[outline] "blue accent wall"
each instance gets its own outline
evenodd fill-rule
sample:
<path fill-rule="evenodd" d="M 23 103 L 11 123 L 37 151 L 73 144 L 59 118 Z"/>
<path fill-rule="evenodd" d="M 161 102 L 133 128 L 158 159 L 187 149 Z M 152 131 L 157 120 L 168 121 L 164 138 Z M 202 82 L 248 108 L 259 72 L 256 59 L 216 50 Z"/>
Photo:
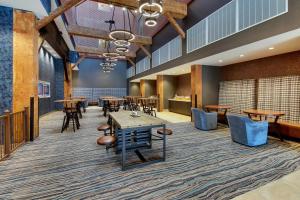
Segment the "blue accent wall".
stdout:
<path fill-rule="evenodd" d="M 55 100 L 64 98 L 64 68 L 62 59 L 57 59 L 55 58 L 48 52 L 43 48 L 41 48 L 39 54 L 39 80 L 42 81 L 50 82 L 50 94 L 51 94 L 50 98 L 39 98 L 39 115 L 42 115 L 52 111 L 56 109 L 60 109 L 62 105 L 55 105 L 58 103 L 54 103 Z"/>
<path fill-rule="evenodd" d="M 12 108 L 12 96 L 13 64 L 13 9 L 11 8 L 4 7 L 0 6 L 0 100 L 1 98 L 0 105 L 0 114 L 1 114 L 7 109 L 11 110 Z"/>
<path fill-rule="evenodd" d="M 56 100 L 63 99 L 64 99 L 64 63 L 62 59 L 54 59 L 55 73 L 55 92 Z M 58 103 L 55 103 L 55 109 L 59 110 L 63 108 L 63 105 Z"/>
<path fill-rule="evenodd" d="M 114 71 L 110 73 L 105 73 L 102 71 L 102 67 L 100 67 L 100 64 L 104 61 L 101 59 L 92 59 L 88 58 L 90 59 L 84 59 L 79 65 L 79 71 L 73 71 L 73 87 L 88 88 L 127 88 L 127 79 L 126 75 L 127 63 L 126 61 L 118 61 Z"/>
<path fill-rule="evenodd" d="M 48 14 L 51 12 L 51 0 L 40 0 L 46 10 Z"/>

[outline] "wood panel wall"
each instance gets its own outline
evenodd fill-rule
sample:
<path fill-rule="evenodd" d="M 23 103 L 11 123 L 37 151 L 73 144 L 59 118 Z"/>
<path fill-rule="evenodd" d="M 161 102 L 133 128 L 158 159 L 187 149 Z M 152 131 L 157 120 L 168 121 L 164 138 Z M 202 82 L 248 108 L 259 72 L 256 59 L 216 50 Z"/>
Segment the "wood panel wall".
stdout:
<path fill-rule="evenodd" d="M 157 89 L 157 93 L 159 97 L 158 110 L 157 108 L 158 112 L 162 112 L 164 108 L 164 86 L 163 82 L 164 80 L 163 75 L 157 75 L 157 85 L 156 83 Z"/>
<path fill-rule="evenodd" d="M 185 74 L 177 76 L 176 78 L 177 80 L 176 79 L 177 85 L 176 90 L 176 94 L 180 96 L 190 96 L 191 94 L 191 74 L 189 73 L 190 74 Z"/>
<path fill-rule="evenodd" d="M 142 97 L 145 97 L 146 90 L 145 92 L 146 89 L 145 84 L 145 80 L 140 80 L 140 93 Z"/>
<path fill-rule="evenodd" d="M 16 11 L 14 13 L 13 40 L 13 112 L 17 112 L 22 110 L 26 107 L 30 105 L 30 97 L 34 97 L 34 133 L 37 138 L 39 132 L 38 117 L 38 73 L 38 42 L 39 34 L 35 27 L 36 18 L 34 14 L 30 12 Z"/>
<path fill-rule="evenodd" d="M 300 75 L 300 51 L 295 51 L 297 52 L 293 52 L 265 58 L 255 60 L 221 67 L 221 80 L 226 81 L 234 80 L 251 79 L 257 79 L 261 78 L 281 76 L 296 75 Z"/>
<path fill-rule="evenodd" d="M 200 65 L 192 65 L 191 68 L 191 91 L 192 99 L 191 97 L 192 103 L 192 107 L 202 108 L 202 66 Z M 197 103 L 196 100 L 196 94 L 197 96 Z"/>
<path fill-rule="evenodd" d="M 72 79 L 73 81 L 72 76 L 72 67 L 71 63 L 67 62 L 69 63 L 66 63 L 66 71 L 65 75 L 67 73 L 68 75 L 68 79 L 67 81 L 66 76 L 64 78 L 64 97 L 67 98 L 72 96 Z"/>

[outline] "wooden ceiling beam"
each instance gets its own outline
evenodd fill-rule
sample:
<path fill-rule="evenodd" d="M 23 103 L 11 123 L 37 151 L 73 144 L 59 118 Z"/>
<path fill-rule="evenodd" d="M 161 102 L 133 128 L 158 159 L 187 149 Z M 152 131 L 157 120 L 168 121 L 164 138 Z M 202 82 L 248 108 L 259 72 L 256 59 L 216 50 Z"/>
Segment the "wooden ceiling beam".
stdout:
<path fill-rule="evenodd" d="M 139 45 L 139 46 L 144 53 L 150 58 L 152 57 L 151 53 L 142 45 Z"/>
<path fill-rule="evenodd" d="M 64 12 L 68 10 L 74 6 L 82 3 L 86 1 L 87 0 L 70 0 L 64 3 L 60 6 L 58 7 L 54 10 L 47 16 L 39 20 L 38 21 L 36 24 L 36 29 L 39 30 L 44 27 L 52 21 L 57 17 L 64 13 Z"/>
<path fill-rule="evenodd" d="M 187 36 L 186 35 L 182 28 L 180 26 L 176 21 L 172 15 L 170 14 L 172 13 L 167 13 L 169 12 L 165 13 L 165 15 L 170 23 L 173 27 L 183 39 Z"/>
<path fill-rule="evenodd" d="M 77 61 L 72 67 L 72 69 L 73 69 L 81 63 L 86 57 L 86 55 L 84 54 L 82 55 L 81 55 L 79 59 Z"/>
<path fill-rule="evenodd" d="M 132 66 L 136 67 L 136 65 L 132 60 L 131 58 L 127 58 L 127 59 Z"/>
<path fill-rule="evenodd" d="M 93 54 L 91 54 L 79 53 L 80 56 L 85 55 L 86 59 L 87 58 L 100 59 L 98 58 L 103 59 L 105 58 L 105 57 L 101 55 Z M 124 56 L 121 56 L 117 59 L 120 60 L 126 60 L 128 59 Z"/>
<path fill-rule="evenodd" d="M 182 19 L 186 17 L 187 15 L 187 4 L 173 0 L 164 0 L 163 3 L 163 13 L 167 12 L 171 13 L 174 18 L 178 19 Z M 126 7 L 130 9 L 138 9 L 139 5 L 138 1 L 136 0 L 91 0 L 93 1 L 101 3 L 110 4 L 121 7 Z"/>
<path fill-rule="evenodd" d="M 79 52 L 77 53 L 83 53 L 90 54 L 99 55 L 101 56 L 106 52 L 101 49 L 96 48 L 92 47 L 80 46 L 76 46 L 75 51 Z M 133 52 L 129 52 L 125 54 L 126 57 L 130 57 L 132 58 L 136 57 L 136 54 Z"/>
<path fill-rule="evenodd" d="M 109 32 L 103 30 L 92 28 L 82 26 L 74 25 L 69 25 L 67 28 L 67 30 L 70 35 L 77 36 L 87 37 L 91 38 L 107 40 L 111 40 L 109 37 Z M 135 35 L 135 39 L 131 42 L 134 43 L 135 43 L 143 45 L 151 45 L 152 43 L 152 38 L 150 37 L 145 36 Z"/>

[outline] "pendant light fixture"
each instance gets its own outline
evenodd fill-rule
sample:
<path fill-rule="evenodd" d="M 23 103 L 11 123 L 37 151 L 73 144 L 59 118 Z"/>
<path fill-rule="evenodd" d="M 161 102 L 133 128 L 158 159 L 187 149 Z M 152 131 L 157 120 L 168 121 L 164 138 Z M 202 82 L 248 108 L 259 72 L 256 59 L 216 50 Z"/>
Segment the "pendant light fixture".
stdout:
<path fill-rule="evenodd" d="M 131 22 L 128 9 L 122 9 L 123 11 L 123 28 L 116 28 L 116 26 L 114 22 L 112 25 L 111 27 L 110 25 L 110 30 L 109 37 L 114 43 L 116 47 L 116 51 L 119 53 L 125 53 L 129 51 L 129 47 L 131 44 L 131 40 L 132 42 L 135 38 L 135 36 L 133 33 L 131 29 Z M 114 7 L 112 18 L 111 21 L 115 22 L 114 19 L 115 9 Z M 111 29 L 114 28 L 114 30 Z M 128 26 L 129 28 L 126 27 Z M 127 16 L 126 15 L 127 12 Z"/>
<path fill-rule="evenodd" d="M 163 12 L 162 1 L 160 0 L 140 0 L 139 12 L 145 17 L 145 25 L 151 27 L 153 27 L 157 25 L 157 19 Z"/>

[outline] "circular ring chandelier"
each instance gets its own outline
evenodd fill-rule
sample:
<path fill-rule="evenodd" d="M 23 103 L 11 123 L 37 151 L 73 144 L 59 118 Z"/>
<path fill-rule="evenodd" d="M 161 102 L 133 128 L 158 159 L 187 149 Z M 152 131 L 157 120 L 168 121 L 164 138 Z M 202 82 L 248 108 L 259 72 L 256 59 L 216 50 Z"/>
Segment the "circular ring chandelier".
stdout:
<path fill-rule="evenodd" d="M 121 53 L 125 53 L 129 52 L 129 48 L 125 46 L 123 47 L 124 46 L 120 46 L 116 47 L 116 52 Z"/>
<path fill-rule="evenodd" d="M 113 52 L 105 52 L 107 53 L 103 53 L 103 56 L 107 58 L 117 58 L 121 55 L 119 53 Z"/>
<path fill-rule="evenodd" d="M 108 70 L 103 70 L 104 73 L 110 73 L 112 71 Z"/>
<path fill-rule="evenodd" d="M 129 43 L 130 46 L 130 42 L 134 40 L 135 39 L 135 35 L 131 32 L 127 30 L 126 30 L 116 29 L 118 30 L 111 31 L 109 34 L 109 38 L 112 40 L 114 40 L 114 43 L 117 45 L 116 43 L 123 43 L 127 44 Z"/>
<path fill-rule="evenodd" d="M 161 0 L 140 0 L 139 12 L 145 17 L 157 17 L 161 15 L 163 11 L 163 9 L 162 5 Z"/>
<path fill-rule="evenodd" d="M 105 67 L 113 67 L 117 65 L 116 63 L 110 62 L 103 62 L 105 63 L 101 63 L 100 66 Z"/>
<path fill-rule="evenodd" d="M 114 43 L 116 46 L 127 47 L 128 47 L 132 44 L 128 41 L 126 40 L 115 40 Z"/>
<path fill-rule="evenodd" d="M 107 57 L 105 60 L 108 62 L 117 62 L 119 60 L 117 58 L 111 57 Z"/>
<path fill-rule="evenodd" d="M 104 67 L 101 69 L 106 70 L 110 70 L 111 71 L 115 69 L 112 67 Z"/>
<path fill-rule="evenodd" d="M 157 25 L 157 19 L 153 17 L 149 17 L 145 19 L 145 25 L 149 27 L 153 27 Z"/>

